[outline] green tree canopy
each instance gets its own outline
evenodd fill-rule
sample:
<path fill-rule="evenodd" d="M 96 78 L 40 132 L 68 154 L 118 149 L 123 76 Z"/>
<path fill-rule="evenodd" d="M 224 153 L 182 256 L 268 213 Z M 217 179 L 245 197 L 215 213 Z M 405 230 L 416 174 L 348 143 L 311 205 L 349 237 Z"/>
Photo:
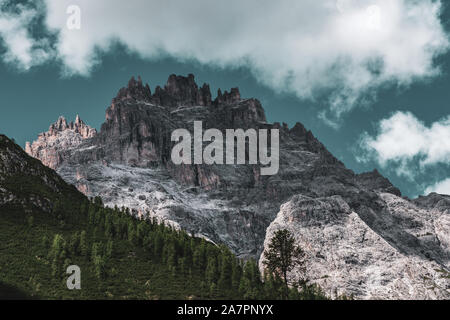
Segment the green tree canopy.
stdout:
<path fill-rule="evenodd" d="M 265 259 L 263 263 L 270 273 L 283 279 L 285 287 L 285 298 L 288 298 L 288 294 L 289 290 L 288 285 L 287 275 L 296 265 L 302 269 L 303 269 L 304 261 L 303 262 L 304 252 L 300 247 L 295 246 L 295 240 L 291 233 L 288 230 L 285 229 L 276 231 L 272 238 L 267 251 L 264 253 Z"/>

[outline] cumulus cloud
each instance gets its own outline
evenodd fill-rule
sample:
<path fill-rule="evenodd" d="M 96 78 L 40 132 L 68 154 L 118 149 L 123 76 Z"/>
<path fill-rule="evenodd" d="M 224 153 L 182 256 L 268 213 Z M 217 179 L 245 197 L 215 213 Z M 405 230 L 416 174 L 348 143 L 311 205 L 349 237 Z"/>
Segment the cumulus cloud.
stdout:
<path fill-rule="evenodd" d="M 221 67 L 247 67 L 260 82 L 280 92 L 293 92 L 303 99 L 319 100 L 330 107 L 320 116 L 334 126 L 342 115 L 358 105 L 371 102 L 375 98 L 376 88 L 388 84 L 407 85 L 414 81 L 434 76 L 440 72 L 433 63 L 434 58 L 448 49 L 448 40 L 440 20 L 440 1 L 376 0 L 367 1 L 355 0 L 282 0 L 278 1 L 260 0 L 236 0 L 222 1 L 200 0 L 76 0 L 45 0 L 47 15 L 46 26 L 59 34 L 56 50 L 57 57 L 62 60 L 68 74 L 89 75 L 93 67 L 100 62 L 99 52 L 110 50 L 113 43 L 120 42 L 143 58 L 152 59 L 164 54 L 180 59 L 193 59 L 205 64 Z M 81 10 L 81 30 L 71 30 L 67 28 L 67 8 L 75 3 Z"/>
<path fill-rule="evenodd" d="M 414 164 L 418 164 L 420 170 L 437 165 L 445 165 L 450 164 L 450 115 L 428 126 L 427 126 L 410 112 L 396 112 L 390 117 L 379 122 L 376 135 L 373 137 L 366 133 L 361 138 L 360 145 L 365 152 L 363 156 L 358 157 L 360 161 L 376 160 L 382 167 L 391 166 L 397 168 L 397 174 L 412 178 L 417 174 Z"/>
<path fill-rule="evenodd" d="M 439 194 L 443 194 L 450 195 L 450 178 L 448 178 L 429 187 L 425 190 L 425 194 L 429 194 L 430 193 L 435 192 Z"/>
<path fill-rule="evenodd" d="M 22 70 L 27 70 L 33 66 L 42 64 L 50 58 L 52 50 L 48 50 L 49 45 L 47 39 L 34 39 L 30 34 L 28 27 L 40 13 L 37 9 L 20 4 L 16 6 L 14 11 L 5 10 L 7 0 L 0 0 L 0 44 L 2 39 L 6 50 L 3 56 L 3 60 L 8 63 L 14 64 L 17 69 Z"/>

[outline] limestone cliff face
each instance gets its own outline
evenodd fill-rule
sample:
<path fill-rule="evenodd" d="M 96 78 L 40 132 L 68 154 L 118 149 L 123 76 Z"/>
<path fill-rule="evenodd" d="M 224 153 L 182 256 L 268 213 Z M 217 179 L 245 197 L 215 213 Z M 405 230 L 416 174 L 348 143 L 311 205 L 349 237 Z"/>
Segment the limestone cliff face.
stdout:
<path fill-rule="evenodd" d="M 97 134 L 96 130 L 86 125 L 77 115 L 75 122 L 68 123 L 64 117 L 60 117 L 57 122 L 51 125 L 48 131 L 39 135 L 37 140 L 31 144 L 27 141 L 25 151 L 30 155 L 41 160 L 45 165 L 53 169 L 55 169 L 66 160 L 67 151 L 78 147 L 84 140 L 92 138 Z"/>
<path fill-rule="evenodd" d="M 101 196 L 105 204 L 129 207 L 137 215 L 151 216 L 217 243 L 224 243 L 241 257 L 260 257 L 274 230 L 279 227 L 289 228 L 311 257 L 323 255 L 327 259 L 311 258 L 310 278 L 320 283 L 329 291 L 339 288 L 358 298 L 415 298 L 441 298 L 446 292 L 448 279 L 435 280 L 437 291 L 432 293 L 419 283 L 422 276 L 428 274 L 413 270 L 436 268 L 448 273 L 448 202 L 436 199 L 418 199 L 414 201 L 401 198 L 401 192 L 376 171 L 358 175 L 344 167 L 300 122 L 290 129 L 286 124 L 267 123 L 264 111 L 258 99 L 244 99 L 237 88 L 221 93 L 213 100 L 208 85 L 198 86 L 193 76 L 184 77 L 172 75 L 164 87 L 157 87 L 154 93 L 141 80 L 132 78 L 126 87 L 122 88 L 107 109 L 105 122 L 98 133 L 88 130 L 88 134 L 83 134 L 62 121 L 27 148 L 27 152 L 52 167 L 67 181 L 89 196 Z M 174 129 L 183 128 L 193 131 L 193 121 L 203 121 L 203 129 L 280 129 L 280 170 L 275 176 L 261 176 L 259 165 L 174 165 L 170 158 L 172 146 L 171 134 Z M 428 227 L 421 229 L 410 229 L 418 220 Z M 369 274 L 386 274 L 379 282 Z M 384 280 L 390 277 L 401 280 L 390 285 Z M 428 219 L 426 223 L 418 218 L 424 213 Z M 351 266 L 353 253 L 357 256 L 355 266 Z M 410 278 L 399 277 L 402 272 L 410 273 Z M 401 269 L 402 261 L 412 269 Z M 434 234 L 420 237 L 419 232 Z M 394 265 L 400 268 L 394 272 L 390 270 Z M 417 213 L 408 205 L 422 211 Z M 397 202 L 403 203 L 393 210 Z"/>
<path fill-rule="evenodd" d="M 267 231 L 265 243 L 266 249 L 276 230 L 287 229 L 295 236 L 296 244 L 305 250 L 306 273 L 296 268 L 288 276 L 293 284 L 304 277 L 321 286 L 329 296 L 343 295 L 352 295 L 358 299 L 450 299 L 449 266 L 449 246 L 448 246 L 450 222 L 449 208 L 420 208 L 413 203 L 392 194 L 383 193 L 378 196 L 384 201 L 385 207 L 373 213 L 378 221 L 369 220 L 351 207 L 341 196 L 314 198 L 298 195 L 294 196 L 290 201 L 282 205 L 277 217 L 271 224 Z M 264 253 L 260 260 L 260 268 L 263 269 Z M 440 196 L 443 201 L 448 201 L 450 197 Z M 444 235 L 441 230 L 446 230 Z"/>

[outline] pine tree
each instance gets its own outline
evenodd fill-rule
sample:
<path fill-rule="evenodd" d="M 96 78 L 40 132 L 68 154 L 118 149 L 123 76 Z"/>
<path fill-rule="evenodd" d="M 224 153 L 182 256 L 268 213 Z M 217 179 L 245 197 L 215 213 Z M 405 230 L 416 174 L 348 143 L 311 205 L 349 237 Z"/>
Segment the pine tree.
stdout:
<path fill-rule="evenodd" d="M 78 232 L 75 232 L 72 236 L 69 243 L 69 252 L 73 254 L 74 255 L 79 255 L 80 253 L 80 236 Z"/>
<path fill-rule="evenodd" d="M 209 256 L 208 259 L 206 270 L 206 278 L 209 284 L 216 283 L 217 281 L 217 275 L 218 271 L 217 264 L 217 260 L 215 256 Z"/>
<path fill-rule="evenodd" d="M 61 273 L 62 265 L 65 259 L 66 259 L 66 255 L 65 246 L 66 246 L 64 238 L 61 235 L 57 234 L 54 237 L 53 242 L 48 255 L 49 260 L 52 262 L 52 274 L 55 276 Z"/>
<path fill-rule="evenodd" d="M 148 226 L 146 222 L 144 221 L 140 221 L 142 222 L 138 223 L 136 235 L 137 239 L 137 242 L 139 246 L 142 246 L 144 241 L 145 236 L 148 234 Z"/>
<path fill-rule="evenodd" d="M 190 267 L 192 267 L 193 261 L 192 253 L 190 243 L 190 241 L 184 240 L 183 247 L 183 254 L 185 261 L 185 266 Z"/>
<path fill-rule="evenodd" d="M 107 244 L 106 253 L 107 258 L 109 258 L 113 257 L 114 253 L 114 244 L 113 240 L 108 240 Z"/>
<path fill-rule="evenodd" d="M 162 235 L 161 236 L 160 232 L 157 232 L 155 236 L 154 253 L 154 257 L 158 260 L 162 259 L 161 258 L 164 246 L 164 241 Z"/>
<path fill-rule="evenodd" d="M 50 258 L 59 257 L 60 254 L 63 249 L 64 245 L 63 243 L 64 239 L 63 238 L 60 234 L 56 234 L 54 237 L 50 251 L 48 257 Z"/>
<path fill-rule="evenodd" d="M 261 280 L 261 276 L 257 265 L 254 259 L 251 259 L 245 263 L 242 276 L 240 285 L 239 290 L 244 299 L 257 299 L 261 296 L 262 292 L 262 287 L 263 285 Z"/>
<path fill-rule="evenodd" d="M 114 228 L 111 215 L 107 214 L 105 218 L 105 226 L 104 224 L 105 236 L 108 238 L 113 238 L 114 234 Z"/>
<path fill-rule="evenodd" d="M 93 264 L 94 262 L 96 276 L 100 279 L 104 279 L 106 276 L 106 264 L 105 259 L 100 256 L 95 256 L 94 260 L 93 258 Z"/>
<path fill-rule="evenodd" d="M 100 242 L 96 242 L 94 243 L 93 243 L 91 251 L 91 260 L 94 261 L 95 261 L 95 257 L 102 257 L 103 255 L 103 244 Z"/>
<path fill-rule="evenodd" d="M 167 250 L 166 248 L 167 265 L 170 267 L 176 268 L 177 264 L 177 258 L 176 247 L 174 241 L 170 241 L 170 243 L 166 246 Z"/>
<path fill-rule="evenodd" d="M 221 255 L 220 271 L 220 275 L 218 283 L 218 289 L 222 291 L 226 291 L 231 289 L 232 271 L 232 261 L 231 257 L 228 252 L 223 252 Z"/>
<path fill-rule="evenodd" d="M 87 242 L 87 235 L 85 230 L 83 230 L 80 235 L 80 251 L 81 255 L 86 256 L 87 256 L 88 252 L 88 247 L 89 249 Z"/>
<path fill-rule="evenodd" d="M 242 269 L 238 261 L 235 257 L 233 257 L 232 262 L 232 273 L 231 277 L 232 287 L 234 291 L 238 291 L 241 277 L 242 273 Z"/>
<path fill-rule="evenodd" d="M 218 289 L 217 291 L 217 286 L 213 281 L 210 286 L 209 294 L 211 298 L 212 298 L 216 297 L 218 292 L 217 293 Z"/>
<path fill-rule="evenodd" d="M 94 225 L 96 221 L 95 220 L 96 212 L 96 208 L 92 203 L 89 205 L 88 214 L 88 221 L 89 225 Z"/>
<path fill-rule="evenodd" d="M 97 196 L 98 197 L 95 197 L 93 202 L 95 206 L 96 205 L 98 207 L 103 207 L 103 203 L 101 197 Z"/>
<path fill-rule="evenodd" d="M 201 252 L 199 247 L 197 247 L 194 249 L 193 258 L 193 265 L 200 270 L 202 270 L 203 269 L 201 261 Z"/>
<path fill-rule="evenodd" d="M 136 246 L 137 242 L 136 230 L 134 222 L 131 220 L 129 220 L 128 225 L 128 241 L 129 241 Z"/>
<path fill-rule="evenodd" d="M 41 242 L 42 247 L 46 250 L 48 250 L 50 245 L 50 241 L 47 236 L 48 235 L 44 235 Z"/>
<path fill-rule="evenodd" d="M 269 245 L 269 249 L 264 253 L 265 259 L 263 262 L 269 272 L 278 276 L 283 279 L 285 288 L 284 293 L 284 298 L 287 299 L 289 294 L 289 290 L 287 277 L 287 273 L 296 265 L 302 268 L 303 266 L 303 259 L 304 253 L 300 248 L 295 246 L 295 239 L 288 230 L 278 230 L 272 238 Z"/>

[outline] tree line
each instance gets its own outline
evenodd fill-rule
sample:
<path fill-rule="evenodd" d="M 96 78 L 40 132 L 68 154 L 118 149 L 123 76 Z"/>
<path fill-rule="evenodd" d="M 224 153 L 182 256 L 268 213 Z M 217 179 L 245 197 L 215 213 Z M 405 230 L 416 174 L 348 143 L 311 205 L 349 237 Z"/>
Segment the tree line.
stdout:
<path fill-rule="evenodd" d="M 114 260 L 117 244 L 125 242 L 129 247 L 142 249 L 147 258 L 164 268 L 172 275 L 182 276 L 187 281 L 197 281 L 203 295 L 197 298 L 217 299 L 327 299 L 320 288 L 303 280 L 298 283 L 288 285 L 287 273 L 297 263 L 301 263 L 301 250 L 294 246 L 292 236 L 286 230 L 276 233 L 266 255 L 264 263 L 266 271 L 262 276 L 255 259 L 245 261 L 236 257 L 226 246 L 213 244 L 201 238 L 194 237 L 181 230 L 177 230 L 154 219 L 140 219 L 131 215 L 129 209 L 104 207 L 100 198 L 96 198 L 81 204 L 78 211 L 80 216 L 66 216 L 63 203 L 55 203 L 53 213 L 63 225 L 69 221 L 77 223 L 84 221 L 84 230 L 75 232 L 66 239 L 60 234 L 56 234 L 53 239 L 42 238 L 43 244 L 47 251 L 47 257 L 54 275 L 63 275 L 67 267 L 80 256 L 88 259 L 94 268 L 96 277 L 101 280 L 114 278 Z"/>

